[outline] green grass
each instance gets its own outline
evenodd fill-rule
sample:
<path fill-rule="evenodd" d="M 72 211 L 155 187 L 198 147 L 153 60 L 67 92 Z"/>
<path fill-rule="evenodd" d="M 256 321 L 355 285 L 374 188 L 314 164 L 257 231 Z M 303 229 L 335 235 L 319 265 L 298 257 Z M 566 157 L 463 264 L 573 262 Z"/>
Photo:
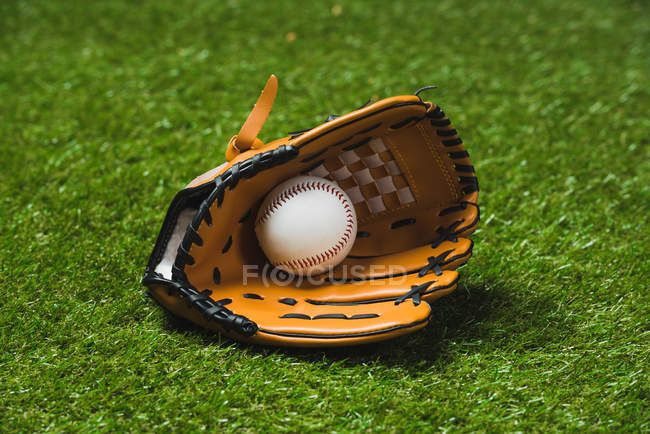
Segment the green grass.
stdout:
<path fill-rule="evenodd" d="M 648 368 L 650 361 L 649 227 L 650 199 L 650 8 L 644 0 L 502 2 L 498 1 L 342 2 L 342 14 L 332 14 L 333 2 L 224 2 L 161 0 L 146 2 L 8 1 L 0 2 L 0 431 L 278 430 L 497 431 L 593 430 L 650 432 Z M 440 86 L 426 95 L 446 110 L 469 148 L 481 183 L 482 222 L 475 236 L 475 252 L 455 293 L 435 304 L 432 324 L 419 333 L 379 345 L 322 351 L 261 348 L 235 343 L 171 318 L 144 296 L 139 281 L 171 198 L 188 180 L 222 162 L 226 142 L 241 125 L 271 71 L 281 79 L 278 100 L 261 136 L 265 141 L 321 123 L 329 114 L 351 111 L 370 98 L 410 93 L 427 84 Z"/>

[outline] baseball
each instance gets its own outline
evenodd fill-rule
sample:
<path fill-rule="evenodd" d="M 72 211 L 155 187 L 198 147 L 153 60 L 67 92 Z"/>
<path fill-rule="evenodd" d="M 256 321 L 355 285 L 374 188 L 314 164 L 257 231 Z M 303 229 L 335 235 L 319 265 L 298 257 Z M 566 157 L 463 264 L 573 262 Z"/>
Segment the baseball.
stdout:
<path fill-rule="evenodd" d="M 294 275 L 314 275 L 322 273 L 341 262 L 351 250 L 357 231 L 357 222 L 354 207 L 348 195 L 334 183 L 322 178 L 310 176 L 299 176 L 281 183 L 270 192 L 261 205 L 255 223 L 255 230 L 260 246 L 273 266 Z"/>

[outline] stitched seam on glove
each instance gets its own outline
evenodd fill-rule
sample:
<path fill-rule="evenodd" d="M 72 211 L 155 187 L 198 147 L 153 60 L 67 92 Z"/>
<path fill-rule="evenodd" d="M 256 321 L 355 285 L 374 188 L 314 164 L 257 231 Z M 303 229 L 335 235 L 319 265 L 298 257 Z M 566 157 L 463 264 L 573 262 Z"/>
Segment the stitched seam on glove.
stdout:
<path fill-rule="evenodd" d="M 416 127 L 425 141 L 425 142 L 437 164 L 439 169 L 443 174 L 446 180 L 452 197 L 458 199 L 458 194 L 454 187 L 453 182 L 435 146 L 435 145 L 426 132 L 422 124 L 418 124 Z"/>

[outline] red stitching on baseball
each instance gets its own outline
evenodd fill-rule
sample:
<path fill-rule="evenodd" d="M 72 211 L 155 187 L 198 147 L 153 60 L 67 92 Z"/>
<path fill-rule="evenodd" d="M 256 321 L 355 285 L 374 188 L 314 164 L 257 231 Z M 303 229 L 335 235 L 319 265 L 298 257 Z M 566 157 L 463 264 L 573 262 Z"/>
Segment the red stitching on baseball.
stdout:
<path fill-rule="evenodd" d="M 325 191 L 331 194 L 341 201 L 346 212 L 347 222 L 346 228 L 339 241 L 329 249 L 310 257 L 299 259 L 293 259 L 277 262 L 271 262 L 275 266 L 287 266 L 296 270 L 309 267 L 317 265 L 333 257 L 341 251 L 350 240 L 354 221 L 350 203 L 341 192 L 335 190 L 331 185 L 318 182 L 307 182 L 294 185 L 290 189 L 286 190 L 272 200 L 268 205 L 266 210 L 258 220 L 257 224 L 265 223 L 268 219 L 281 205 L 301 192 L 311 191 L 316 190 Z"/>

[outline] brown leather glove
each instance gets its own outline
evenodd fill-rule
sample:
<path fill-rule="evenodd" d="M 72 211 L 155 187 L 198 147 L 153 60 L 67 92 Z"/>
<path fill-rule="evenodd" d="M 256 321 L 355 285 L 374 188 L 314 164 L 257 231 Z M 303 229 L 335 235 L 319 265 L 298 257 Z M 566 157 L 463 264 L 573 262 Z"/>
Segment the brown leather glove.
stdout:
<path fill-rule="evenodd" d="M 173 313 L 238 340 L 271 345 L 306 346 L 337 346 L 379 341 L 419 330 L 428 323 L 431 313 L 430 303 L 455 290 L 459 276 L 455 269 L 466 263 L 471 255 L 473 243 L 467 237 L 479 222 L 478 185 L 469 157 L 445 113 L 437 105 L 422 101 L 417 94 L 384 99 L 339 117 L 330 117 L 324 125 L 264 144 L 256 137 L 270 111 L 277 89 L 277 79 L 272 75 L 240 133 L 231 139 L 226 154 L 228 162 L 196 178 L 172 200 L 143 279 L 152 297 Z M 350 255 L 332 272 L 312 281 L 297 281 L 271 268 L 257 243 L 253 225 L 260 203 L 272 188 L 285 180 L 303 174 L 322 177 L 335 181 L 353 200 L 358 220 L 358 233 Z"/>

